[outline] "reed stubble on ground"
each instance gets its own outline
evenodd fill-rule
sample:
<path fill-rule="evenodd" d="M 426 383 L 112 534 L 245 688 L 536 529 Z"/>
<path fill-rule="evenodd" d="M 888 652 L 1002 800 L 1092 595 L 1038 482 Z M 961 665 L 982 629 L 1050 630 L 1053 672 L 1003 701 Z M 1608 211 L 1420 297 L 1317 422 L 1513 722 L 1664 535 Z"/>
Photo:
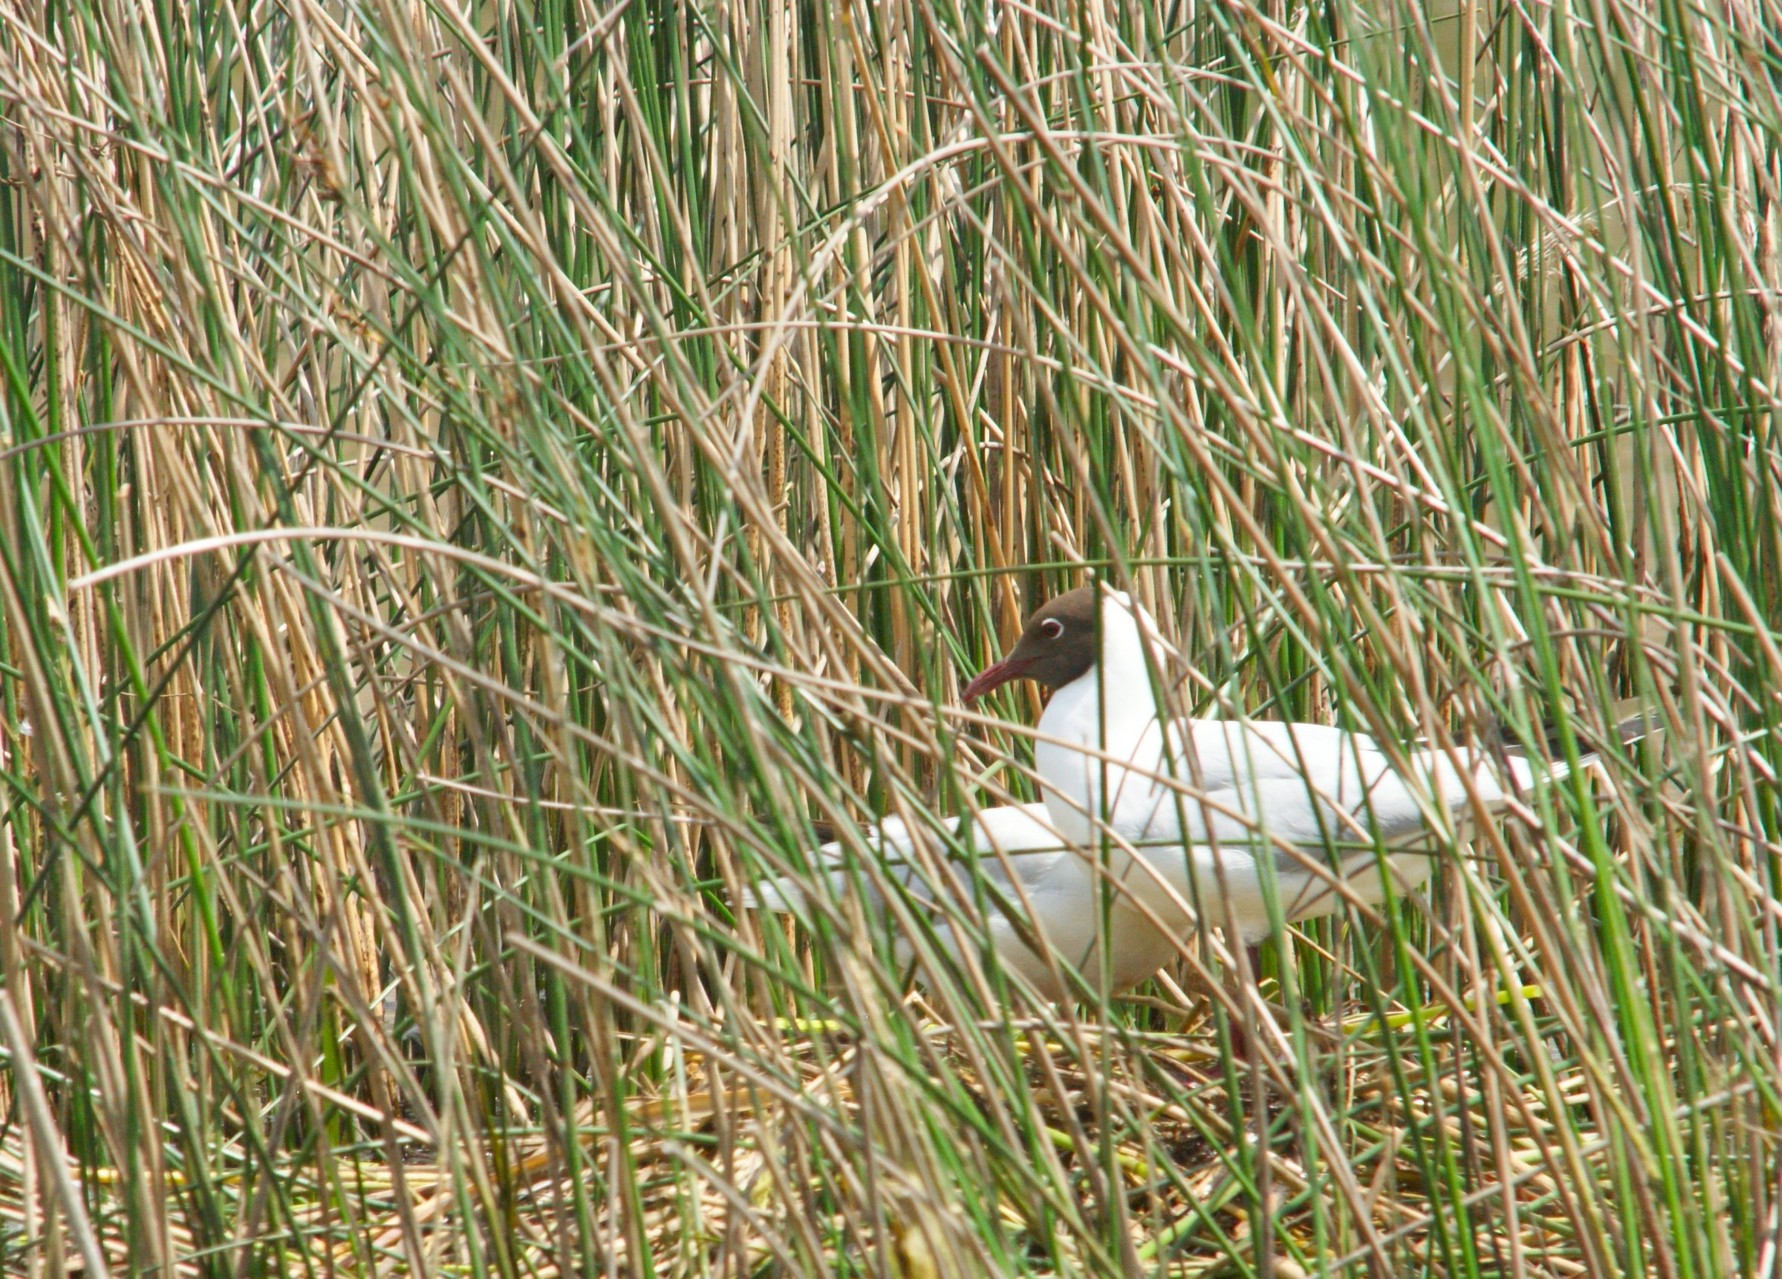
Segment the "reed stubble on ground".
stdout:
<path fill-rule="evenodd" d="M 1409 7 L 781 5 L 127 5 L 80 0 L 66 8 L 0 5 L 0 797 L 0 1265 L 9 1273 L 312 1273 L 1720 1275 L 1774 1273 L 1778 1246 L 1778 520 L 1778 14 L 1772 6 Z M 1031 793 L 1028 693 L 965 714 L 957 690 L 1042 596 L 1094 572 L 1138 592 L 1194 666 L 1176 701 L 1473 744 L 1504 737 L 1572 756 L 1636 698 L 1666 731 L 1529 800 L 1531 818 L 1436 842 L 1437 874 L 1421 899 L 1305 926 L 1237 984 L 1210 934 L 1139 992 L 1058 1008 L 1029 999 L 988 961 L 891 963 L 888 933 L 933 937 L 922 911 L 831 900 L 806 928 L 737 909 L 746 883 L 804 869 L 816 822 L 917 821 Z"/>

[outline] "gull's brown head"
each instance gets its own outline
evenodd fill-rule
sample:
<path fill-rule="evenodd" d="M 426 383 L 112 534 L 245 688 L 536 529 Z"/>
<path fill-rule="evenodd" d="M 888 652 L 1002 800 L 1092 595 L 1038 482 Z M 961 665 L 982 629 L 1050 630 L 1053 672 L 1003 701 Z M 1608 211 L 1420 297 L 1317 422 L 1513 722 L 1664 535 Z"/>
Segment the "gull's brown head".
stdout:
<path fill-rule="evenodd" d="M 1004 659 L 981 672 L 961 691 L 963 700 L 970 703 L 1006 683 L 1022 678 L 1031 678 L 1052 690 L 1073 682 L 1092 668 L 1097 656 L 1097 589 L 1088 585 L 1053 598 L 1030 617 L 1017 644 Z"/>

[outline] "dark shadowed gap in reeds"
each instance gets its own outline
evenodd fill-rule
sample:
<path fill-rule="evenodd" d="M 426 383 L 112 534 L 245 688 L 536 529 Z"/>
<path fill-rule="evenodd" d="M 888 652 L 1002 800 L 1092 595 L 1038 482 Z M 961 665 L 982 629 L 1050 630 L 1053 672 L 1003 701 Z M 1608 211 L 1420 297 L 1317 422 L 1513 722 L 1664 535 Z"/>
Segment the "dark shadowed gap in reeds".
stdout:
<path fill-rule="evenodd" d="M 1778 792 L 1782 603 L 1782 51 L 1775 3 L 1436 6 L 619 4 L 4 4 L 0 34 L 0 1269 L 9 1274 L 908 1275 L 1745 1275 L 1775 1272 L 1782 1234 Z M 1525 800 L 1526 814 L 1434 846 L 1438 873 L 1415 899 L 1307 925 L 1240 983 L 1210 933 L 1133 996 L 1043 1005 L 985 956 L 945 961 L 921 908 L 825 892 L 808 926 L 738 908 L 751 881 L 808 870 L 814 823 L 922 822 L 936 859 L 961 852 L 943 815 L 1032 793 L 1027 690 L 963 713 L 957 691 L 1043 596 L 1095 573 L 1138 591 L 1194 667 L 1172 699 L 1475 747 L 1505 739 L 1574 759 L 1635 698 L 1665 731 Z M 916 973 L 890 960 L 892 933 L 918 938 Z"/>

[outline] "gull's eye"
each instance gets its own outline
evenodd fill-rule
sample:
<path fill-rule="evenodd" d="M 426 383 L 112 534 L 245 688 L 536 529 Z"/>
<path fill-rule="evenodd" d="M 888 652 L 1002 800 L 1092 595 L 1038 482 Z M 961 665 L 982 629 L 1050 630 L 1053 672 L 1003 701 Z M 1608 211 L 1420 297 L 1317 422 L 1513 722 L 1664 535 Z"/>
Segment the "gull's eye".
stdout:
<path fill-rule="evenodd" d="M 1055 640 L 1063 634 L 1065 628 L 1062 622 L 1054 618 L 1049 618 L 1042 622 L 1040 629 L 1046 638 Z"/>

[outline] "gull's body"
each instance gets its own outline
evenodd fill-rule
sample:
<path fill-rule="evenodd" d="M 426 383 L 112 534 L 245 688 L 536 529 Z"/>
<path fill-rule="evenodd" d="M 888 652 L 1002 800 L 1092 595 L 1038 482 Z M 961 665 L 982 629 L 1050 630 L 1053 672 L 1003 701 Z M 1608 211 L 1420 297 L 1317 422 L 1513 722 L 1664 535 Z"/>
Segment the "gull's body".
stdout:
<path fill-rule="evenodd" d="M 1291 921 L 1333 912 L 1346 899 L 1375 904 L 1387 897 L 1386 870 L 1395 894 L 1422 881 L 1433 865 L 1427 851 L 1434 818 L 1490 811 L 1535 779 L 1529 760 L 1506 759 L 1507 777 L 1479 758 L 1461 764 L 1445 753 L 1410 749 L 1391 754 L 1371 737 L 1322 725 L 1183 718 L 1165 723 L 1154 688 L 1170 671 L 1150 615 L 1118 592 L 1085 588 L 1054 599 L 1032 618 L 1012 654 L 974 679 L 963 692 L 969 701 L 1012 679 L 1033 678 L 1055 690 L 1036 729 L 1035 767 L 1044 788 L 1044 803 L 990 808 L 975 815 L 969 833 L 981 885 L 974 885 L 967 864 L 943 861 L 952 883 L 936 885 L 909 857 L 916 841 L 901 821 L 887 819 L 874 848 L 882 870 L 919 900 L 950 892 L 970 903 L 981 886 L 988 943 L 1002 962 L 1051 998 L 1069 993 L 1029 938 L 1095 984 L 1102 940 L 1111 939 L 1108 964 L 1115 987 L 1134 985 L 1167 964 L 1202 919 L 1249 943 L 1269 935 L 1275 919 Z M 766 908 L 797 909 L 805 895 L 784 878 L 756 890 Z M 937 938 L 956 953 L 972 946 L 937 907 Z M 819 862 L 839 868 L 845 855 L 839 843 L 820 852 Z M 871 882 L 833 869 L 832 888 Z M 914 951 L 906 939 L 898 947 L 905 962 Z"/>
<path fill-rule="evenodd" d="M 1265 879 L 1272 873 L 1281 919 L 1291 921 L 1333 912 L 1346 898 L 1374 904 L 1386 897 L 1382 865 L 1391 871 L 1395 893 L 1427 877 L 1432 863 L 1427 853 L 1398 851 L 1408 842 L 1428 843 L 1432 817 L 1444 809 L 1457 818 L 1474 805 L 1487 812 L 1507 799 L 1504 780 L 1480 758 L 1465 772 L 1445 753 L 1409 748 L 1394 758 L 1372 737 L 1318 724 L 1183 718 L 1164 726 L 1152 680 L 1170 674 L 1152 620 L 1123 594 L 1106 590 L 1099 595 L 1099 660 L 1056 690 L 1039 722 L 1034 757 L 1052 824 L 1073 845 L 1121 845 L 1137 859 L 1125 881 L 1167 923 L 1191 929 L 1197 913 L 1253 942 L 1272 931 Z M 1509 758 L 1513 786 L 1526 788 L 1534 779 L 1529 761 Z"/>
<path fill-rule="evenodd" d="M 825 844 L 813 858 L 825 871 L 832 894 L 863 893 L 869 921 L 884 916 L 884 892 L 893 885 L 926 916 L 940 945 L 955 955 L 988 944 L 1005 970 L 1017 973 L 1049 998 L 1064 998 L 1068 988 L 1042 950 L 1095 981 L 1106 905 L 1106 934 L 1123 939 L 1111 949 L 1113 986 L 1122 989 L 1149 977 L 1178 954 L 1177 942 L 1147 919 L 1130 895 L 1117 890 L 1097 899 L 1095 856 L 1067 843 L 1054 828 L 1045 803 L 1032 803 L 982 809 L 954 841 L 972 856 L 951 855 L 940 835 L 926 834 L 924 844 L 935 856 L 923 857 L 908 826 L 898 817 L 886 817 L 866 840 L 875 864 L 872 871 L 846 869 L 848 852 L 841 841 Z M 811 902 L 797 878 L 784 876 L 756 885 L 750 905 L 808 916 Z M 984 938 L 978 942 L 952 920 L 972 917 L 968 903 L 983 901 Z M 899 963 L 908 964 L 917 952 L 912 940 L 900 930 L 895 950 Z M 935 901 L 942 894 L 954 900 L 945 907 Z"/>

